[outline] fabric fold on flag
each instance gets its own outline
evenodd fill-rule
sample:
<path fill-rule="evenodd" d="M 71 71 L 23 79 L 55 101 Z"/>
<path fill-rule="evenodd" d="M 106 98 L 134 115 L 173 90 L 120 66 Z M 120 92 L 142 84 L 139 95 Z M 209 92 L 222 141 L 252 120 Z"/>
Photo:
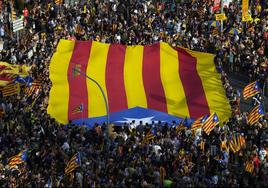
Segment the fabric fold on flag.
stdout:
<path fill-rule="evenodd" d="M 232 113 L 220 79 L 220 75 L 216 70 L 214 63 L 214 55 L 206 53 L 192 51 L 181 47 L 173 48 L 168 44 L 163 42 L 142 46 L 143 45 L 129 46 L 114 44 L 106 44 L 94 41 L 75 41 L 61 40 L 51 60 L 50 67 L 50 78 L 52 82 L 52 86 L 50 93 L 48 109 L 48 113 L 59 122 L 65 124 L 72 120 L 81 119 L 81 115 L 72 113 L 73 109 L 83 103 L 83 109 L 84 117 L 93 118 L 101 117 L 106 115 L 106 106 L 102 94 L 96 84 L 84 76 L 72 70 L 77 69 L 86 74 L 97 82 L 102 87 L 104 94 L 108 100 L 109 108 L 109 113 L 120 112 L 137 106 L 153 110 L 157 110 L 178 117 L 188 117 L 194 119 L 216 112 L 222 122 L 227 121 Z"/>

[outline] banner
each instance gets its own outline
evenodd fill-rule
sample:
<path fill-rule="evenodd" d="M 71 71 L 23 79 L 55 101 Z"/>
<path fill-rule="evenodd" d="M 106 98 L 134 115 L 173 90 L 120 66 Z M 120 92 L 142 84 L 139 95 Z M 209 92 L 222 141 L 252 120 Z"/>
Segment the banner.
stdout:
<path fill-rule="evenodd" d="M 245 14 L 247 15 L 242 16 L 242 21 L 245 22 L 253 21 L 253 19 L 250 14 Z"/>
<path fill-rule="evenodd" d="M 215 14 L 215 19 L 218 21 L 222 20 L 226 20 L 227 18 L 225 14 L 226 13 L 222 13 L 220 14 Z"/>
<path fill-rule="evenodd" d="M 98 117 L 106 115 L 106 106 L 101 92 L 96 83 L 95 83 L 79 72 L 84 73 L 97 82 L 102 89 L 108 101 L 109 109 L 110 113 L 117 112 L 139 106 L 140 107 L 155 110 L 179 117 L 198 118 L 202 116 L 212 114 L 216 112 L 220 121 L 227 121 L 230 116 L 231 111 L 219 74 L 216 70 L 214 63 L 214 55 L 212 54 L 198 52 L 179 47 L 173 48 L 168 44 L 163 42 L 142 46 L 143 45 L 130 46 L 115 44 L 109 44 L 92 41 L 75 41 L 61 40 L 58 45 L 57 49 L 52 58 L 49 69 L 52 83 L 52 87 L 50 91 L 48 113 L 58 121 L 62 123 L 66 123 L 70 120 L 80 119 L 83 117 L 87 118 Z M 73 110 L 82 105 L 83 107 L 79 112 L 73 113 Z"/>
<path fill-rule="evenodd" d="M 246 16 L 247 14 L 248 16 L 248 10 L 249 0 L 242 0 L 242 17 Z"/>

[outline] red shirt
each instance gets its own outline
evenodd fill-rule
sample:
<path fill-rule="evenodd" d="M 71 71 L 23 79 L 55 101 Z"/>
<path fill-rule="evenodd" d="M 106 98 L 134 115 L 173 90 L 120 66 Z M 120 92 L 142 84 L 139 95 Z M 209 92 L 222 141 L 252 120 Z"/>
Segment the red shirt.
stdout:
<path fill-rule="evenodd" d="M 260 160 L 259 157 L 255 157 L 253 158 L 254 166 L 257 168 L 259 168 L 260 164 Z"/>

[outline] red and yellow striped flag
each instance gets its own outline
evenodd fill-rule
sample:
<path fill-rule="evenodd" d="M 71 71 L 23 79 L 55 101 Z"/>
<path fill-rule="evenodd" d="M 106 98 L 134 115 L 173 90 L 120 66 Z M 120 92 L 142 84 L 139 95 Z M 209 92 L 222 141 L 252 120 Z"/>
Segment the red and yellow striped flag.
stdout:
<path fill-rule="evenodd" d="M 37 80 L 35 80 L 31 85 L 30 87 L 26 87 L 24 91 L 26 96 L 29 97 L 33 95 L 34 94 L 38 94 L 42 88 L 42 84 L 41 81 Z"/>
<path fill-rule="evenodd" d="M 17 82 L 16 84 L 12 83 L 6 86 L 2 89 L 2 93 L 3 97 L 11 96 L 14 95 L 18 95 L 20 92 L 20 86 Z"/>
<path fill-rule="evenodd" d="M 210 115 L 205 121 L 202 126 L 202 128 L 207 135 L 209 135 L 212 130 L 213 130 L 215 126 L 219 124 L 219 120 L 217 115 L 218 114 L 214 113 Z"/>
<path fill-rule="evenodd" d="M 81 161 L 80 154 L 79 152 L 75 154 L 70 160 L 67 165 L 65 169 L 65 174 L 68 174 L 72 172 L 78 167 L 81 165 Z"/>
<path fill-rule="evenodd" d="M 234 153 L 238 152 L 241 148 L 245 147 L 246 143 L 246 142 L 245 138 L 241 135 L 237 136 L 233 135 L 232 140 L 230 140 L 229 145 L 230 148 L 233 153 Z"/>
<path fill-rule="evenodd" d="M 260 87 L 259 86 L 258 82 L 254 81 L 256 82 L 253 82 L 247 85 L 243 90 L 243 96 L 245 100 L 246 100 L 251 97 L 255 96 L 255 95 L 260 93 L 261 91 Z"/>
<path fill-rule="evenodd" d="M 248 123 L 251 125 L 253 125 L 258 122 L 260 118 L 264 116 L 265 114 L 261 105 L 259 105 L 255 107 L 252 109 L 248 115 Z"/>
<path fill-rule="evenodd" d="M 16 166 L 25 162 L 27 158 L 28 149 L 27 149 L 23 151 L 22 151 L 18 154 L 14 156 L 9 159 L 8 165 L 10 169 L 15 168 L 16 168 Z"/>
<path fill-rule="evenodd" d="M 195 120 L 191 126 L 191 130 L 195 130 L 202 127 L 205 119 L 207 117 L 205 116 L 198 118 L 196 121 Z"/>
<path fill-rule="evenodd" d="M 205 142 L 206 141 L 202 140 L 201 141 L 199 144 L 200 149 L 204 152 L 205 150 Z"/>
<path fill-rule="evenodd" d="M 72 109 L 84 103 L 83 114 L 87 117 L 97 117 L 106 115 L 105 103 L 100 90 L 93 82 L 82 75 L 73 75 L 73 69 L 79 65 L 80 71 L 85 73 L 90 77 L 97 81 L 103 89 L 108 101 L 110 113 L 119 111 L 138 106 L 156 110 L 180 117 L 189 117 L 195 119 L 216 112 L 222 122 L 229 119 L 231 112 L 220 78 L 220 74 L 216 70 L 214 63 L 214 55 L 206 53 L 196 52 L 179 47 L 174 49 L 166 43 L 162 42 L 144 46 L 139 45 L 133 46 L 128 46 L 116 44 L 106 44 L 93 41 L 75 41 L 61 40 L 58 45 L 57 50 L 53 56 L 50 66 L 50 78 L 52 82 L 52 88 L 50 92 L 48 111 L 49 114 L 61 123 L 67 123 L 69 120 L 80 119 L 81 113 L 72 113 Z"/>

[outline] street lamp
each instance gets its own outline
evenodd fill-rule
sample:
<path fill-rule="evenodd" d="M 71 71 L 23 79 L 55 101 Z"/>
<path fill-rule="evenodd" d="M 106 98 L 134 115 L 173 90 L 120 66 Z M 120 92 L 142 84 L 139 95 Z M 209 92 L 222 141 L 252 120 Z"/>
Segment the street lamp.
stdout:
<path fill-rule="evenodd" d="M 109 132 L 108 127 L 110 123 L 109 124 L 110 120 L 109 113 L 109 108 L 108 101 L 102 88 L 98 82 L 92 78 L 87 75 L 86 73 L 82 72 L 78 69 L 77 70 L 74 66 L 73 68 L 73 72 L 77 72 L 81 75 L 84 76 L 90 80 L 97 85 L 97 86 L 100 90 L 102 94 L 105 104 L 106 108 L 106 118 L 107 128 L 106 132 L 107 130 L 106 135 L 107 133 L 106 138 L 108 142 L 109 139 Z"/>

